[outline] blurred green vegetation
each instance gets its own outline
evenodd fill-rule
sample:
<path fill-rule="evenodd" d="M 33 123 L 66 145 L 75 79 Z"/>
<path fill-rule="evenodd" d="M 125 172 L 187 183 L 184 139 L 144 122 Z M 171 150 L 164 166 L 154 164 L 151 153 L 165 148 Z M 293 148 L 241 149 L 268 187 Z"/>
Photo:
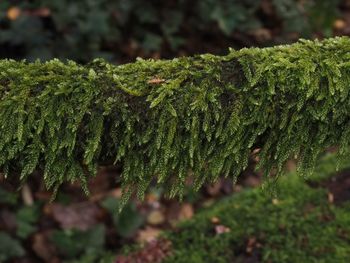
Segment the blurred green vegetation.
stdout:
<path fill-rule="evenodd" d="M 187 263 L 218 262 L 222 263 L 231 262 L 322 262 L 326 263 L 341 262 L 349 262 L 350 254 L 350 226 L 349 201 L 339 204 L 334 204 L 327 194 L 327 189 L 320 187 L 312 187 L 302 178 L 294 174 L 290 174 L 278 181 L 278 199 L 272 199 L 269 194 L 262 193 L 261 189 L 248 190 L 228 198 L 216 204 L 212 208 L 205 210 L 198 214 L 191 220 L 183 223 L 175 231 L 166 233 L 166 237 L 172 241 L 173 246 L 172 255 L 163 263 Z M 335 155 L 327 155 L 319 164 L 315 172 L 315 176 L 309 178 L 309 182 L 318 182 L 334 176 L 337 159 Z M 348 162 L 341 162 L 338 167 L 348 174 L 350 166 Z M 215 217 L 217 222 L 212 223 Z M 220 232 L 220 228 L 226 230 Z"/>
<path fill-rule="evenodd" d="M 191 1 L 181 0 L 121 0 L 117 1 L 97 0 L 77 0 L 73 1 L 63 0 L 14 0 L 12 1 L 0 1 L 0 57 L 25 58 L 32 60 L 39 58 L 45 60 L 55 57 L 73 59 L 83 63 L 97 57 L 101 57 L 111 60 L 127 61 L 137 56 L 147 56 L 156 51 L 163 57 L 178 55 L 180 51 L 186 54 L 196 52 L 209 52 L 220 46 L 224 47 L 233 46 L 238 42 L 235 34 L 248 34 L 260 29 L 272 29 L 273 35 L 262 42 L 272 43 L 293 41 L 298 37 L 311 37 L 312 33 L 317 32 L 326 36 L 331 34 L 332 24 L 337 15 L 339 0 L 306 0 L 302 1 L 290 0 L 237 0 L 233 1 L 225 0 L 195 0 Z"/>
<path fill-rule="evenodd" d="M 110 235 L 107 222 L 98 223 L 85 230 L 81 230 L 76 228 L 62 228 L 53 223 L 53 218 L 44 214 L 45 207 L 43 202 L 37 201 L 32 205 L 25 205 L 19 202 L 20 197 L 18 192 L 11 192 L 0 185 L 0 227 L 0 262 L 11 262 L 17 258 L 32 258 L 33 244 L 36 235 L 45 236 L 46 245 L 42 244 L 41 249 L 45 254 L 53 252 L 49 248 L 53 246 L 55 252 L 52 257 L 59 256 L 62 261 L 68 263 L 91 263 L 95 262 L 104 263 L 114 262 L 117 251 L 115 247 L 111 250 L 111 246 L 106 240 Z M 99 207 L 103 208 L 116 231 L 113 235 L 113 241 L 124 237 L 124 241 L 133 236 L 134 236 L 137 230 L 144 225 L 144 219 L 136 208 L 135 203 L 129 203 L 121 213 L 117 213 L 120 200 L 114 197 L 108 197 L 98 202 Z M 11 219 L 12 228 L 6 223 L 6 216 Z M 34 259 L 39 260 L 39 258 L 34 257 Z"/>

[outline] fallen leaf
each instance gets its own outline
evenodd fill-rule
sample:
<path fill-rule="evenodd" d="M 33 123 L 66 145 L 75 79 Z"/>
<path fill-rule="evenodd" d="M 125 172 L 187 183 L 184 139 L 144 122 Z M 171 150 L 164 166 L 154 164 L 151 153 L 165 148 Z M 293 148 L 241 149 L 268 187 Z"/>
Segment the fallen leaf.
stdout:
<path fill-rule="evenodd" d="M 192 218 L 194 214 L 193 206 L 191 204 L 187 203 L 186 203 L 184 204 L 183 204 L 181 208 L 178 216 L 178 220 L 187 220 Z"/>
<path fill-rule="evenodd" d="M 122 197 L 122 189 L 120 188 L 115 188 L 114 190 L 110 191 L 108 195 L 116 198 L 119 199 Z"/>
<path fill-rule="evenodd" d="M 135 252 L 130 254 L 127 256 L 118 256 L 116 262 L 117 263 L 159 263 L 163 261 L 164 259 L 170 255 L 172 245 L 170 241 L 163 238 L 163 239 L 154 240 L 145 245 L 143 248 Z"/>
<path fill-rule="evenodd" d="M 152 225 L 158 225 L 164 223 L 165 219 L 165 218 L 162 212 L 158 210 L 156 210 L 149 213 L 149 215 L 147 217 L 147 222 Z"/>
<path fill-rule="evenodd" d="M 233 192 L 237 193 L 242 191 L 243 187 L 241 185 L 237 185 L 237 184 L 233 186 Z"/>
<path fill-rule="evenodd" d="M 55 260 L 57 260 L 56 255 L 57 252 L 54 246 L 49 241 L 48 231 L 44 233 L 36 233 L 33 238 L 32 245 L 33 250 L 38 257 L 42 259 L 46 262 L 52 262 Z"/>
<path fill-rule="evenodd" d="M 211 221 L 213 224 L 216 224 L 220 223 L 220 219 L 217 217 L 213 217 L 212 216 Z"/>
<path fill-rule="evenodd" d="M 215 229 L 216 234 L 220 235 L 221 234 L 228 233 L 232 230 L 231 229 L 223 225 L 217 225 L 216 224 Z"/>
<path fill-rule="evenodd" d="M 260 42 L 264 42 L 272 39 L 272 34 L 270 30 L 266 28 L 259 28 L 250 32 L 256 39 L 256 40 Z"/>
<path fill-rule="evenodd" d="M 154 193 L 150 193 L 146 195 L 146 200 L 147 202 L 152 203 L 158 201 L 159 197 L 155 194 Z"/>
<path fill-rule="evenodd" d="M 92 226 L 98 223 L 98 219 L 101 214 L 101 210 L 96 204 L 89 202 L 81 202 L 83 203 L 78 203 L 67 206 L 64 206 L 60 204 L 53 204 L 50 209 L 53 217 L 60 225 L 64 229 L 72 229 L 87 230 Z"/>
<path fill-rule="evenodd" d="M 272 202 L 274 205 L 278 205 L 279 204 L 279 200 L 275 198 L 273 200 L 272 198 Z"/>
<path fill-rule="evenodd" d="M 210 199 L 206 199 L 202 204 L 203 207 L 207 208 L 211 206 L 215 203 L 215 199 L 213 198 L 208 198 Z"/>
<path fill-rule="evenodd" d="M 7 18 L 11 20 L 16 20 L 21 14 L 21 9 L 17 7 L 12 7 L 8 9 L 7 12 Z"/>
<path fill-rule="evenodd" d="M 149 242 L 154 240 L 158 237 L 161 232 L 161 230 L 156 228 L 151 227 L 147 227 L 143 230 L 141 230 L 138 232 L 137 241 L 142 243 L 143 242 Z"/>
<path fill-rule="evenodd" d="M 155 78 L 152 79 L 147 81 L 149 82 L 146 83 L 151 84 L 159 84 L 165 82 L 165 79 Z"/>
<path fill-rule="evenodd" d="M 175 226 L 179 221 L 188 219 L 192 218 L 194 213 L 192 204 L 187 203 L 181 204 L 177 202 L 173 202 L 167 206 L 166 215 L 166 217 L 169 223 L 173 226 Z"/>
<path fill-rule="evenodd" d="M 346 26 L 346 22 L 342 19 L 338 19 L 336 21 L 335 19 L 333 26 L 335 27 L 333 28 L 337 30 L 341 30 L 344 29 Z"/>

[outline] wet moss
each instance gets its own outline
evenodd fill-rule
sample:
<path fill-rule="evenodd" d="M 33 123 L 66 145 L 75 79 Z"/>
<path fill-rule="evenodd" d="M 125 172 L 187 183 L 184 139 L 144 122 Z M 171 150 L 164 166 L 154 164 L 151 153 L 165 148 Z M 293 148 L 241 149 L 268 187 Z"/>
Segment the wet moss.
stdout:
<path fill-rule="evenodd" d="M 236 178 L 247 166 L 249 157 L 254 149 L 259 148 L 259 167 L 267 176 L 272 173 L 282 174 L 285 163 L 291 157 L 298 158 L 301 173 L 310 174 L 320 153 L 330 146 L 339 146 L 340 156 L 348 156 L 350 137 L 350 105 L 349 100 L 350 40 L 346 37 L 316 41 L 302 40 L 295 44 L 262 49 L 255 48 L 230 51 L 226 56 L 203 55 L 165 60 L 139 60 L 134 63 L 116 66 L 98 59 L 84 66 L 70 61 L 65 63 L 58 61 L 28 63 L 24 61 L 0 60 L 0 167 L 4 175 L 19 173 L 23 182 L 35 170 L 42 171 L 47 187 L 56 190 L 64 182 L 81 180 L 83 188 L 87 191 L 86 183 L 89 177 L 95 174 L 99 163 L 116 163 L 122 166 L 121 182 L 124 188 L 124 203 L 132 193 L 136 192 L 141 199 L 150 183 L 155 181 L 164 186 L 171 197 L 182 195 L 188 174 L 194 177 L 194 188 L 198 189 L 204 182 L 216 180 L 222 174 Z"/>

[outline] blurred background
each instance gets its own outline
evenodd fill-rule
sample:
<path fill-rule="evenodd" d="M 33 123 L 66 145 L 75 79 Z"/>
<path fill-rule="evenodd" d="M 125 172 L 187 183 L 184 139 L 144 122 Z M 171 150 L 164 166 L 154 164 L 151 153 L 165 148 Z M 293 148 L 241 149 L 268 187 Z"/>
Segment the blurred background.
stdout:
<path fill-rule="evenodd" d="M 220 54 L 225 53 L 228 47 L 263 46 L 292 42 L 300 38 L 328 37 L 334 34 L 349 33 L 349 1 L 337 0 L 189 0 L 119 0 L 115 1 L 101 0 L 77 0 L 73 1 L 63 0 L 1 0 L 0 5 L 0 57 L 33 60 L 38 58 L 45 60 L 53 58 L 68 59 L 85 62 L 97 57 L 102 57 L 115 62 L 124 62 L 131 61 L 138 57 L 170 58 L 176 56 L 208 52 Z"/>
<path fill-rule="evenodd" d="M 136 57 L 153 58 L 169 58 L 204 53 L 225 54 L 229 47 L 238 48 L 256 46 L 260 47 L 293 42 L 300 38 L 311 39 L 350 34 L 350 1 L 346 0 L 162 0 L 118 0 L 114 1 L 100 0 L 16 0 L 10 1 L 0 0 L 0 58 L 26 59 L 30 60 L 71 59 L 84 64 L 99 56 L 117 64 L 135 61 Z M 104 167 L 90 183 L 91 195 L 87 197 L 81 193 L 79 185 L 65 185 L 53 203 L 48 202 L 50 197 L 39 178 L 34 175 L 29 183 L 19 190 L 0 175 L 0 262 L 17 262 L 21 263 L 42 262 L 113 262 L 118 254 L 125 250 L 125 245 L 153 240 L 163 229 L 172 229 L 179 221 L 192 218 L 197 211 L 212 204 L 217 200 L 248 187 L 260 186 L 260 174 L 254 171 L 254 159 L 250 167 L 241 177 L 237 185 L 233 186 L 231 180 L 223 178 L 217 183 L 203 187 L 197 194 L 189 189 L 183 202 L 162 198 L 162 189 L 152 188 L 147 195 L 145 202 L 133 201 L 120 214 L 116 213 L 121 192 L 117 180 L 119 171 L 112 167 Z"/>

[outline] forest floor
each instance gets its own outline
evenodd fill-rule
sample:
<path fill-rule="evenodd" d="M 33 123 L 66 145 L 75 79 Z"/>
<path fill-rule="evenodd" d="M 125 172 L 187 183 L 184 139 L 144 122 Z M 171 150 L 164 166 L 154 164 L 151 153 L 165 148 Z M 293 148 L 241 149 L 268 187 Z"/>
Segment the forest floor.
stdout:
<path fill-rule="evenodd" d="M 146 245 L 134 247 L 123 256 L 118 257 L 117 263 L 148 262 L 180 263 L 191 262 L 233 262 L 238 263 L 279 262 L 348 262 L 350 258 L 350 216 L 348 212 L 350 207 L 350 164 L 346 164 L 339 173 L 335 171 L 336 158 L 332 156 L 326 158 L 322 164 L 317 167 L 315 175 L 307 179 L 301 178 L 293 172 L 280 179 L 277 186 L 278 193 L 276 197 L 257 189 L 246 190 L 217 202 L 216 205 L 199 212 L 190 220 L 180 224 L 174 229 L 166 231 L 162 237 Z"/>
<path fill-rule="evenodd" d="M 183 202 L 175 200 L 169 200 L 162 197 L 162 189 L 151 188 L 143 201 L 133 201 L 119 215 L 118 211 L 118 204 L 121 194 L 120 184 L 116 180 L 120 172 L 116 169 L 104 168 L 89 183 L 91 195 L 86 197 L 82 192 L 79 184 L 64 185 L 54 202 L 50 202 L 51 193 L 46 191 L 39 175 L 33 175 L 29 183 L 18 190 L 13 182 L 0 176 L 0 262 L 22 263 L 47 262 L 53 263 L 68 262 L 114 262 L 117 255 L 126 253 L 125 248 L 137 244 L 145 244 L 144 249 L 130 254 L 132 258 L 138 257 L 145 261 L 145 255 L 144 251 L 157 251 L 157 258 L 164 258 L 163 254 L 167 256 L 174 244 L 158 237 L 163 232 L 176 233 L 179 224 L 187 220 L 191 220 L 203 211 L 209 214 L 200 218 L 211 216 L 210 224 L 204 224 L 205 228 L 211 226 L 211 232 L 214 236 L 234 232 L 232 228 L 220 223 L 210 211 L 213 204 L 225 199 L 237 196 L 245 196 L 246 188 L 255 188 L 261 185 L 261 175 L 253 170 L 254 160 L 249 169 L 241 175 L 238 184 L 233 186 L 231 178 L 222 178 L 217 183 L 205 185 L 196 193 L 188 189 Z M 321 181 L 308 183 L 312 189 L 322 189 L 326 194 L 324 200 L 333 207 L 342 207 L 350 198 L 350 170 L 346 170 L 330 178 Z M 235 256 L 245 263 L 254 262 L 260 262 L 262 255 L 258 239 L 244 236 L 243 243 L 236 244 Z M 240 46 L 258 46 L 266 37 L 275 38 L 275 30 L 271 28 L 245 34 L 237 34 L 229 41 L 235 41 Z M 350 35 L 350 1 L 345 1 L 341 15 L 334 23 L 334 35 Z M 215 52 L 220 49 L 227 46 L 229 42 L 223 42 L 219 39 L 210 46 L 204 48 L 206 52 Z M 194 42 L 184 54 L 196 53 L 198 43 Z M 130 262 L 128 258 L 121 256 L 119 262 Z M 153 57 L 157 58 L 161 55 L 154 52 Z M 130 57 L 136 56 L 130 51 Z M 289 169 L 293 170 L 292 162 Z M 152 257 L 152 252 L 146 255 Z M 190 222 L 188 227 L 193 227 Z"/>
<path fill-rule="evenodd" d="M 217 183 L 205 185 L 196 193 L 189 188 L 183 201 L 169 200 L 162 197 L 162 189 L 151 188 L 143 201 L 133 200 L 119 215 L 118 204 L 121 194 L 121 189 L 114 179 L 118 177 L 118 169 L 103 168 L 95 178 L 90 181 L 91 196 L 86 196 L 82 193 L 79 184 L 65 185 L 54 202 L 50 202 L 51 193 L 46 191 L 41 181 L 34 177 L 31 181 L 18 191 L 11 186 L 11 182 L 3 181 L 0 187 L 0 244 L 8 243 L 8 246 L 0 246 L 0 262 L 22 263 L 47 262 L 53 263 L 68 262 L 115 262 L 119 263 L 140 262 L 160 262 L 173 253 L 181 255 L 181 259 L 187 259 L 181 254 L 192 255 L 179 243 L 188 244 L 180 238 L 192 238 L 191 244 L 197 243 L 188 247 L 193 251 L 199 251 L 200 246 L 207 247 L 212 245 L 195 235 L 191 237 L 192 229 L 204 233 L 208 232 L 214 237 L 235 231 L 234 228 L 241 224 L 240 229 L 246 228 L 251 231 L 260 232 L 259 227 L 271 226 L 276 229 L 282 224 L 279 219 L 273 219 L 274 208 L 284 197 L 292 203 L 282 208 L 292 211 L 300 209 L 305 210 L 324 209 L 326 204 L 327 211 L 325 220 L 334 220 L 334 210 L 350 200 L 350 168 L 335 174 L 334 163 L 327 162 L 332 169 L 327 172 L 317 172 L 318 179 L 311 180 L 296 187 L 288 186 L 287 195 L 278 193 L 277 200 L 261 191 L 261 175 L 253 170 L 254 160 L 249 168 L 240 178 L 238 184 L 233 185 L 230 178 L 221 178 Z M 231 256 L 243 263 L 261 262 L 263 254 L 263 245 L 259 244 L 257 234 L 240 232 L 225 240 L 232 246 Z M 241 208 L 235 212 L 226 207 L 225 202 L 233 202 Z M 297 213 L 280 211 L 279 216 L 294 218 Z M 294 195 L 301 193 L 297 206 L 295 204 Z M 305 193 L 311 189 L 319 195 L 311 196 Z M 292 228 L 291 233 L 298 236 L 301 231 Z M 226 214 L 221 215 L 222 211 L 226 211 L 236 220 L 231 220 Z M 264 215 L 264 211 L 269 211 L 270 206 L 272 215 Z M 294 163 L 290 162 L 289 169 L 295 170 Z M 133 251 L 135 247 L 140 248 L 135 252 L 128 252 L 129 248 Z M 350 243 L 350 231 L 345 240 Z M 225 259 L 216 262 L 230 262 Z M 270 236 L 277 233 L 271 231 Z M 244 241 L 239 243 L 237 238 Z M 226 221 L 221 217 L 227 217 Z"/>

